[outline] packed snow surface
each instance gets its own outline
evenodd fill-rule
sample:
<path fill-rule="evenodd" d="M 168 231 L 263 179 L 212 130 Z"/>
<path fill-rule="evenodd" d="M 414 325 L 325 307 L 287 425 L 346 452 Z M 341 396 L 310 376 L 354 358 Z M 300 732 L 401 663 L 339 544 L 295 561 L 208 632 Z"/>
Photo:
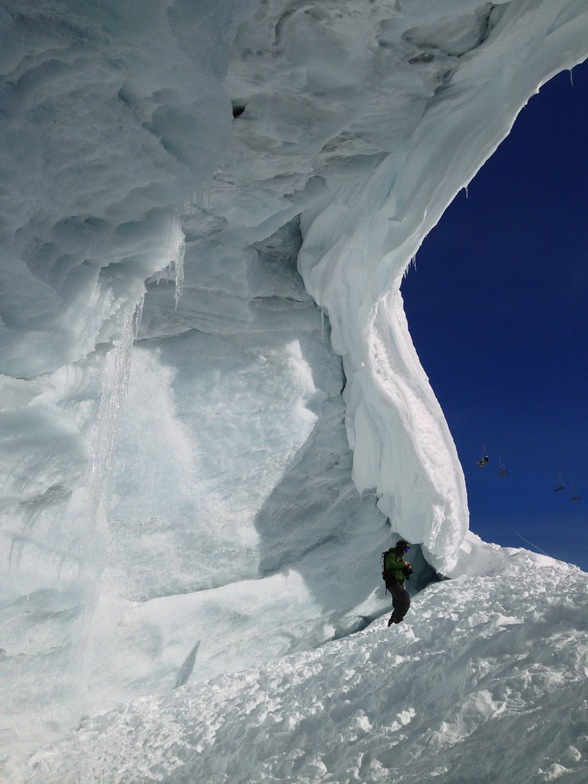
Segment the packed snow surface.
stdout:
<path fill-rule="evenodd" d="M 3 687 L 0 732 L 6 766 L 73 729 L 80 718 L 138 698 L 157 706 L 157 696 L 290 656 L 290 668 L 311 650 L 348 652 L 356 643 L 333 643 L 369 628 L 366 641 L 376 640 L 373 623 L 389 610 L 379 575 L 379 554 L 401 535 L 413 542 L 413 595 L 438 576 L 483 578 L 488 565 L 468 533 L 467 491 L 450 432 L 410 340 L 400 292 L 402 278 L 427 233 L 508 132 L 519 110 L 545 80 L 587 56 L 588 8 L 584 0 L 405 0 L 86 0 L 3 0 L 0 6 L 0 559 L 0 664 Z"/>
<path fill-rule="evenodd" d="M 67 740 L 35 755 L 26 771 L 27 780 L 53 784 L 65 782 L 202 782 L 208 784 L 258 784 L 274 782 L 305 784 L 393 782 L 411 784 L 433 781 L 443 784 L 492 784 L 505 780 L 519 784 L 582 784 L 588 780 L 588 575 L 575 568 L 529 552 L 485 547 L 479 553 L 488 567 L 485 575 L 432 584 L 417 596 L 404 624 L 387 628 L 383 619 L 351 637 L 244 672 L 218 677 L 204 684 L 179 688 L 166 697 L 141 699 L 101 716 L 87 717 Z"/>

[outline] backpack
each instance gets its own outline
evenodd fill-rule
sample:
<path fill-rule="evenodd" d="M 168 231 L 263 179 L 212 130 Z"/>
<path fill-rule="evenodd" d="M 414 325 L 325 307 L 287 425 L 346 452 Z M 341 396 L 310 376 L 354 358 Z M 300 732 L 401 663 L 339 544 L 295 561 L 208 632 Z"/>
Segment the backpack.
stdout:
<path fill-rule="evenodd" d="M 388 593 L 388 588 L 387 583 L 388 579 L 386 570 L 385 565 L 386 561 L 386 557 L 390 552 L 394 550 L 394 548 L 390 548 L 381 554 L 381 566 L 382 570 L 381 574 L 385 584 L 385 592 Z"/>

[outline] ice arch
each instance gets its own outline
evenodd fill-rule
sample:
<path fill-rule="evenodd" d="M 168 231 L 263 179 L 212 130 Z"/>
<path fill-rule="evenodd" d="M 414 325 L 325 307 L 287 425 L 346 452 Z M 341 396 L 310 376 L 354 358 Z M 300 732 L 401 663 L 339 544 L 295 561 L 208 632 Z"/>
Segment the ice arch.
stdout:
<path fill-rule="evenodd" d="M 580 0 L 516 0 L 496 4 L 459 0 L 395 2 L 155 2 L 36 3 L 26 11 L 14 0 L 2 8 L 3 187 L 0 222 L 3 528 L 6 709 L 16 739 L 77 717 L 84 706 L 99 707 L 324 642 L 360 628 L 388 606 L 379 589 L 377 558 L 392 529 L 421 544 L 429 562 L 445 573 L 460 573 L 460 555 L 469 548 L 464 482 L 449 432 L 410 342 L 398 288 L 406 266 L 457 191 L 466 184 L 508 131 L 519 109 L 545 79 L 585 57 L 588 11 Z M 22 710 L 22 689 L 39 708 Z"/>
<path fill-rule="evenodd" d="M 278 3 L 238 34 L 235 53 L 249 52 L 253 77 L 229 71 L 228 86 L 246 108 L 247 127 L 236 130 L 237 140 L 252 148 L 258 138 L 273 139 L 272 156 L 263 156 L 266 167 L 283 156 L 289 163 L 303 134 L 312 151 L 312 173 L 319 176 L 324 193 L 304 201 L 301 223 L 303 239 L 298 265 L 309 293 L 329 312 L 334 347 L 344 360 L 347 434 L 354 453 L 353 478 L 358 490 L 376 489 L 379 509 L 391 519 L 394 531 L 422 544 L 430 562 L 447 574 L 457 569 L 469 515 L 463 477 L 446 424 L 411 344 L 399 290 L 401 279 L 422 241 L 460 188 L 467 184 L 510 129 L 514 118 L 529 96 L 550 76 L 584 57 L 585 52 L 563 64 L 562 53 L 584 52 L 580 37 L 562 47 L 563 37 L 580 32 L 581 6 L 552 6 L 549 10 L 523 3 L 481 4 L 475 2 L 437 5 L 433 11 L 419 2 L 407 8 L 382 4 L 362 27 L 352 3 L 348 14 L 291 5 L 285 14 Z M 346 105 L 347 115 L 334 121 L 328 90 Z M 286 54 L 291 84 L 285 79 L 272 54 Z M 274 79 L 292 93 L 278 98 L 266 87 Z M 398 86 L 410 82 L 419 65 L 419 80 L 399 99 Z M 418 476 L 403 472 L 402 467 L 419 465 Z M 366 66 L 366 48 L 372 56 L 371 69 Z M 532 16 L 539 25 L 523 28 Z M 296 93 L 304 85 L 304 102 Z M 304 123 L 312 110 L 312 124 Z M 319 56 L 308 48 L 318 46 Z"/>

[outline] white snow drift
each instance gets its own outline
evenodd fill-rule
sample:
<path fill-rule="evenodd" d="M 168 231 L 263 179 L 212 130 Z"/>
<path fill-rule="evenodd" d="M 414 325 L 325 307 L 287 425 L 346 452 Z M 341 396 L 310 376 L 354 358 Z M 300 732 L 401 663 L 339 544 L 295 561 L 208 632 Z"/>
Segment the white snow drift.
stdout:
<path fill-rule="evenodd" d="M 27 770 L 27 780 L 58 784 L 66 781 L 107 782 L 155 781 L 218 784 L 261 784 L 266 781 L 305 784 L 393 782 L 415 784 L 431 780 L 444 784 L 515 782 L 519 784 L 583 784 L 588 776 L 588 696 L 585 685 L 588 674 L 587 575 L 579 569 L 522 551 L 487 548 L 477 554 L 487 562 L 484 577 L 463 577 L 429 586 L 414 600 L 410 624 L 387 629 L 383 620 L 350 637 L 252 669 L 175 691 L 162 698 L 145 698 L 98 717 L 85 718 L 76 732 L 64 742 L 33 757 Z"/>

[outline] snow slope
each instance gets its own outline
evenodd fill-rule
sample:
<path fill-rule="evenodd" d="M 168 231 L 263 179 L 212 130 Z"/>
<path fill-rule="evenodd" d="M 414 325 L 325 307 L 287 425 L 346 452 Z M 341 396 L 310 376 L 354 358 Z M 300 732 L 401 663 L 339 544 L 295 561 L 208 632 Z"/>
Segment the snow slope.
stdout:
<path fill-rule="evenodd" d="M 256 784 L 276 782 L 303 784 L 398 782 L 412 784 L 433 780 L 442 784 L 494 784 L 503 780 L 526 784 L 583 784 L 588 777 L 588 611 L 587 574 L 573 567 L 521 550 L 501 551 L 496 547 L 483 550 L 489 568 L 483 577 L 463 577 L 429 586 L 417 596 L 405 624 L 387 629 L 383 620 L 349 638 L 233 675 L 222 676 L 201 685 L 181 687 L 165 697 L 147 698 L 121 706 L 105 715 L 85 718 L 77 731 L 59 745 L 35 754 L 26 770 L 27 780 L 49 784 L 67 782 L 205 782 L 209 784 Z"/>

